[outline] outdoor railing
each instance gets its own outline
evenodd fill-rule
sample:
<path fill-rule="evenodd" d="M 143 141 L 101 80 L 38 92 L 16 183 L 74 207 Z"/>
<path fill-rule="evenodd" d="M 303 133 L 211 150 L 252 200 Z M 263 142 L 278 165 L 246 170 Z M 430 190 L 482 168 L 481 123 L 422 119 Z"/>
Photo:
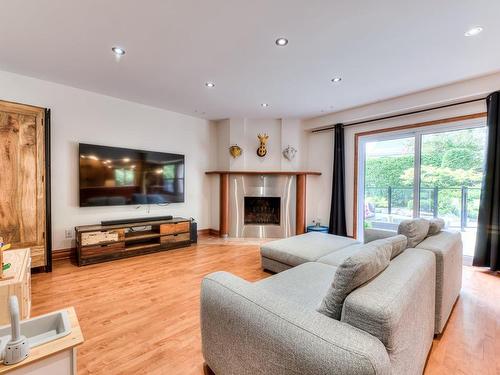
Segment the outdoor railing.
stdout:
<path fill-rule="evenodd" d="M 452 188 L 428 187 L 424 187 L 420 189 L 420 214 L 423 216 L 430 216 L 437 217 L 441 215 L 453 216 L 460 220 L 460 228 L 463 230 L 469 226 L 469 219 L 476 223 L 481 189 L 474 187 L 461 186 Z M 365 201 L 374 206 L 374 215 L 377 209 L 386 209 L 388 215 L 392 215 L 394 210 L 413 209 L 413 187 L 389 187 L 369 187 L 365 188 Z"/>

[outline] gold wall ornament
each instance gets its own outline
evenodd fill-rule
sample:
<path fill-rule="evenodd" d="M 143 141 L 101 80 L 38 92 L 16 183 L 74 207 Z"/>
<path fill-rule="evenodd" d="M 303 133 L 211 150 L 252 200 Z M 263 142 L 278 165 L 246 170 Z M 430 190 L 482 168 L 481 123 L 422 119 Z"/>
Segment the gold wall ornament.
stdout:
<path fill-rule="evenodd" d="M 257 136 L 259 140 L 260 144 L 257 150 L 257 155 L 260 157 L 264 157 L 267 153 L 266 143 L 267 143 L 269 136 L 265 133 L 259 133 Z"/>
<path fill-rule="evenodd" d="M 243 151 L 241 147 L 240 147 L 236 144 L 229 147 L 229 152 L 231 156 L 235 159 L 242 155 L 242 151 Z"/>

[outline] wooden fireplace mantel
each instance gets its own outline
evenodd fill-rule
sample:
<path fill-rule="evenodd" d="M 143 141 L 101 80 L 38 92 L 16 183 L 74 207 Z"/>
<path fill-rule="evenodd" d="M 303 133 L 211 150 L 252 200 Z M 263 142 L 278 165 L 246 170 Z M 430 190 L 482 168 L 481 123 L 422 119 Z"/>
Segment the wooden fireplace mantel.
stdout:
<path fill-rule="evenodd" d="M 317 175 L 317 176 L 321 175 L 321 172 L 309 171 L 239 171 L 230 170 L 226 171 L 210 171 L 204 172 L 209 175 L 216 174 L 241 175 Z"/>
<path fill-rule="evenodd" d="M 305 171 L 209 171 L 205 174 L 212 175 L 220 175 L 220 214 L 219 232 L 221 237 L 227 237 L 229 230 L 229 175 L 293 175 L 297 176 L 296 181 L 296 235 L 305 233 L 306 221 L 306 181 L 307 175 L 313 175 L 320 176 L 321 172 Z"/>

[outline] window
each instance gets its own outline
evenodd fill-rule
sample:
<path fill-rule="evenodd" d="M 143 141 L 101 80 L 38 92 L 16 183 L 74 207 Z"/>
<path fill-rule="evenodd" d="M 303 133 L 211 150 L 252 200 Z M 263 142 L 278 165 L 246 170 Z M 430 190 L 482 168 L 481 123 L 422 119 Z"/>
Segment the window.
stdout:
<path fill-rule="evenodd" d="M 163 167 L 163 177 L 164 191 L 168 193 L 174 194 L 177 190 L 178 193 L 183 193 L 184 183 L 184 178 L 182 177 L 184 174 L 184 164 L 175 163 L 173 164 L 168 164 Z"/>
<path fill-rule="evenodd" d="M 119 186 L 129 186 L 134 185 L 135 175 L 135 174 L 134 170 L 120 168 L 114 170 L 115 176 L 116 185 Z"/>
<path fill-rule="evenodd" d="M 374 229 L 382 229 L 395 230 L 402 220 L 414 217 L 422 217 L 426 218 L 439 217 L 444 219 L 448 228 L 461 231 L 464 244 L 464 254 L 473 256 L 475 241 L 480 194 L 483 175 L 487 131 L 484 118 L 448 126 L 430 127 L 405 132 L 383 133 L 361 137 L 359 145 L 357 226 L 358 238 L 363 238 L 365 232 Z"/>

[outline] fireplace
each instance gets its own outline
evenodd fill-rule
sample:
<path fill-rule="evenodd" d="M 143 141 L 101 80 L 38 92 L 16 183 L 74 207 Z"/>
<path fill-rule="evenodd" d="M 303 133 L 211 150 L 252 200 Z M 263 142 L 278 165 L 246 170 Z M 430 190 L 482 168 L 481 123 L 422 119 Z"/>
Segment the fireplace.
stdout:
<path fill-rule="evenodd" d="M 244 196 L 244 224 L 247 225 L 251 224 L 258 225 L 280 225 L 280 217 L 281 197 L 267 197 L 269 196 L 260 197 Z"/>
<path fill-rule="evenodd" d="M 321 172 L 305 171 L 245 171 L 228 170 L 224 171 L 210 171 L 205 174 L 220 176 L 219 231 L 221 237 L 252 238 L 281 238 L 304 233 L 306 225 L 306 176 L 311 175 L 320 176 Z M 271 215 L 259 218 L 256 212 L 248 209 L 245 213 L 245 197 L 252 198 L 271 198 L 264 206 L 257 206 L 266 209 Z M 273 198 L 279 198 L 279 203 L 273 200 Z M 251 203 L 247 200 L 247 206 Z"/>
<path fill-rule="evenodd" d="M 296 177 L 288 175 L 266 175 L 231 175 L 229 179 L 229 237 L 240 238 L 279 238 L 288 237 L 295 234 L 296 204 Z"/>

